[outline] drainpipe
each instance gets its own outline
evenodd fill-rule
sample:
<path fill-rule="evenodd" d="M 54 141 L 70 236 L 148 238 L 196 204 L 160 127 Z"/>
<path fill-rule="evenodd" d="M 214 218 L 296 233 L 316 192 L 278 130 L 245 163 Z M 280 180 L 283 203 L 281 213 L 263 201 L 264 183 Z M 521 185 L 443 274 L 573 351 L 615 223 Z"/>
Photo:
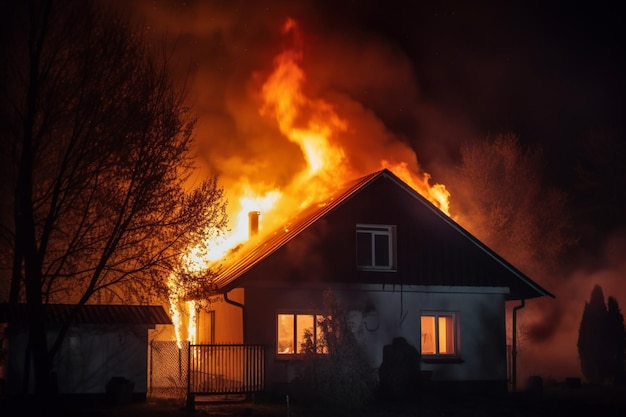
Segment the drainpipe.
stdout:
<path fill-rule="evenodd" d="M 517 311 L 525 307 L 525 299 L 522 299 L 520 304 L 514 307 L 512 311 L 512 351 L 511 353 L 512 357 L 511 382 L 512 391 L 515 392 L 517 388 L 517 323 Z"/>
<path fill-rule="evenodd" d="M 223 294 L 225 302 L 241 309 L 242 313 L 242 334 L 243 342 L 245 345 L 246 341 L 246 316 L 245 305 L 236 301 L 232 300 L 228 298 L 228 292 L 224 292 Z"/>

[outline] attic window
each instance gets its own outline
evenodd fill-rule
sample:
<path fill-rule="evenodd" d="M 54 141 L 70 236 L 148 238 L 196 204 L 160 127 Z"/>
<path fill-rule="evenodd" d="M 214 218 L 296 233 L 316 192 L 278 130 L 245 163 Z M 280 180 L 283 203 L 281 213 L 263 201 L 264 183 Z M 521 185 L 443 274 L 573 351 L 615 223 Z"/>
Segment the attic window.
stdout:
<path fill-rule="evenodd" d="M 356 231 L 356 248 L 357 268 L 363 270 L 394 270 L 396 266 L 395 245 L 396 226 L 386 225 L 377 225 L 357 224 Z"/>
<path fill-rule="evenodd" d="M 451 312 L 437 313 L 429 312 L 421 315 L 421 347 L 422 355 L 457 355 L 457 323 L 456 314 Z"/>

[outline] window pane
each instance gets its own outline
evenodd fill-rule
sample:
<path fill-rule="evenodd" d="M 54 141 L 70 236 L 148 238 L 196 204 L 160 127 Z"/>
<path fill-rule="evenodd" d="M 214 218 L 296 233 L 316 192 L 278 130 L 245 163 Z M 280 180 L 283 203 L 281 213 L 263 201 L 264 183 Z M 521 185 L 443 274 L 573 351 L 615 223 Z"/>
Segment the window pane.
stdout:
<path fill-rule="evenodd" d="M 371 233 L 361 232 L 357 232 L 357 265 L 362 266 L 372 266 L 372 248 Z"/>
<path fill-rule="evenodd" d="M 444 354 L 454 354 L 454 324 L 452 316 L 438 316 L 439 336 L 439 353 Z"/>
<path fill-rule="evenodd" d="M 421 330 L 422 336 L 421 340 L 422 348 L 422 354 L 436 354 L 435 335 L 435 316 L 421 316 Z"/>
<path fill-rule="evenodd" d="M 390 266 L 389 251 L 389 236 L 386 234 L 377 234 L 374 236 L 375 242 L 375 266 Z"/>
<path fill-rule="evenodd" d="M 296 322 L 297 335 L 296 348 L 296 353 L 304 353 L 303 347 L 306 343 L 306 336 L 308 332 L 308 334 L 312 343 L 315 341 L 313 332 L 314 330 L 314 315 L 296 315 L 297 324 Z"/>
<path fill-rule="evenodd" d="M 294 316 L 291 314 L 278 314 L 278 330 L 277 353 L 282 354 L 290 354 L 295 352 L 294 347 L 294 342 L 295 338 L 294 331 Z"/>

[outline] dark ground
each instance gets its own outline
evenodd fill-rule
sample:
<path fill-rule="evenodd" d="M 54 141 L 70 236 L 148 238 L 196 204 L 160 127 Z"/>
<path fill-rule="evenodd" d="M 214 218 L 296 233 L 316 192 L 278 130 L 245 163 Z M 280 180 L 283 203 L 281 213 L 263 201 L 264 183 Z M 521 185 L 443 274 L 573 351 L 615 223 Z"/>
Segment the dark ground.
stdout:
<path fill-rule="evenodd" d="M 240 401 L 228 403 L 222 402 L 209 405 L 198 405 L 194 411 L 188 411 L 181 401 L 148 399 L 146 402 L 121 405 L 92 404 L 78 407 L 66 406 L 54 411 L 51 407 L 44 412 L 44 416 L 91 417 L 200 417 L 211 416 L 234 417 L 329 417 L 350 415 L 364 417 L 496 417 L 591 416 L 618 416 L 622 417 L 626 415 L 626 388 L 583 386 L 579 388 L 568 388 L 563 386 L 545 387 L 542 392 L 509 394 L 497 397 L 449 397 L 443 396 L 426 398 L 418 402 L 375 402 L 365 409 L 350 413 L 345 411 L 304 404 L 291 404 L 288 410 L 286 403 L 272 402 L 259 403 Z M 28 404 L 12 404 L 0 401 L 0 416 L 5 417 L 33 415 L 26 411 Z"/>

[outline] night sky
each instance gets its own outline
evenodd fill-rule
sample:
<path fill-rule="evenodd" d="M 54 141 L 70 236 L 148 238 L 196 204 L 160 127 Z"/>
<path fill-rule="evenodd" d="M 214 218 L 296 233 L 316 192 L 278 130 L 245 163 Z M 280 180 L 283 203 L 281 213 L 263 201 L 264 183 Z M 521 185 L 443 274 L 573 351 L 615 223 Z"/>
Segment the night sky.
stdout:
<path fill-rule="evenodd" d="M 293 147 L 277 144 L 278 131 L 259 115 L 255 94 L 285 42 L 278 30 L 288 16 L 297 19 L 303 28 L 305 50 L 302 64 L 307 77 L 307 94 L 336 104 L 364 139 L 362 147 L 352 138 L 351 150 L 356 156 L 376 140 L 407 144 L 415 151 L 421 167 L 439 181 L 458 160 L 460 145 L 503 133 L 515 133 L 523 143 L 543 149 L 546 181 L 572 195 L 572 210 L 581 230 L 585 253 L 584 262 L 573 263 L 562 287 L 552 290 L 563 307 L 558 320 L 560 332 L 544 343 L 524 348 L 537 358 L 547 358 L 546 368 L 529 370 L 563 376 L 578 373 L 575 338 L 583 306 L 596 282 L 626 307 L 626 191 L 626 147 L 624 143 L 626 83 L 623 42 L 625 31 L 621 15 L 609 2 L 526 2 L 357 0 L 295 2 L 291 1 L 216 1 L 144 0 L 133 2 L 133 13 L 154 40 L 166 38 L 176 47 L 174 71 L 188 78 L 192 103 L 198 114 L 198 133 L 207 167 L 220 175 L 226 190 L 237 187 L 243 177 L 265 176 L 259 184 L 285 185 L 298 167 Z M 591 165 L 598 170 L 598 189 L 582 190 L 578 168 Z M 589 162 L 589 146 L 601 142 L 599 158 Z M 377 130 L 380 138 L 368 137 Z"/>
<path fill-rule="evenodd" d="M 366 2 L 346 2 L 335 15 L 330 6 L 325 11 L 334 18 L 334 25 L 344 25 L 343 18 L 360 30 L 380 34 L 407 54 L 412 64 L 422 100 L 436 106 L 450 121 L 467 125 L 469 140 L 472 133 L 481 137 L 507 131 L 517 133 L 522 141 L 540 145 L 545 150 L 551 177 L 560 184 L 571 185 L 573 178 L 571 171 L 576 162 L 579 143 L 592 131 L 608 129 L 622 136 L 624 125 L 624 94 L 626 90 L 624 47 L 625 30 L 618 13 L 608 2 L 574 4 L 570 2 L 465 2 L 461 1 L 419 2 L 409 6 L 400 1 L 370 1 Z M 432 156 L 427 137 L 420 137 L 418 130 L 414 144 L 423 163 L 427 164 Z M 441 138 L 448 151 L 453 153 L 459 138 L 452 135 Z"/>

